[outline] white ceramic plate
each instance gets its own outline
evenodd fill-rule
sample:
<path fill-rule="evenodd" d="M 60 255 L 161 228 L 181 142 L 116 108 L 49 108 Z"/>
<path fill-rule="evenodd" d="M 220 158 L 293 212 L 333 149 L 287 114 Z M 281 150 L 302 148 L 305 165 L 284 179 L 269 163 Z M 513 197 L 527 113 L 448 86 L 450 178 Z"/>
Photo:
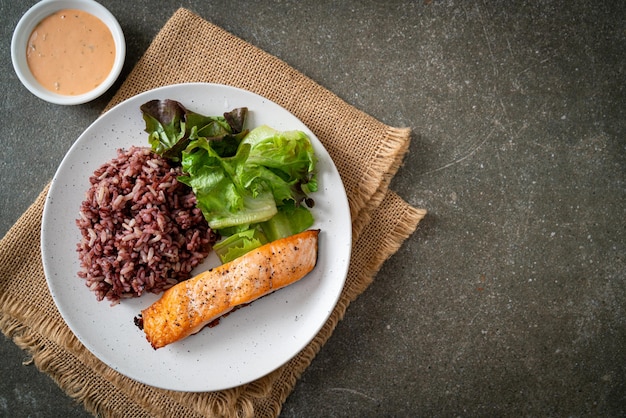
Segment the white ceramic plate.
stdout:
<path fill-rule="evenodd" d="M 53 179 L 43 213 L 41 244 L 44 270 L 52 296 L 62 316 L 79 340 L 98 358 L 117 371 L 135 380 L 160 388 L 182 391 L 210 391 L 226 389 L 250 382 L 278 368 L 293 357 L 311 341 L 326 321 L 335 306 L 345 282 L 351 253 L 351 222 L 346 194 L 338 172 L 329 155 L 315 135 L 297 118 L 275 103 L 250 92 L 222 85 L 198 83 L 162 87 L 136 96 L 118 105 L 96 120 L 78 139 L 66 155 Z M 300 281 L 261 299 L 221 320 L 219 325 L 158 350 L 153 350 L 142 332 L 133 324 L 133 317 L 159 297 L 150 293 L 112 307 L 108 301 L 97 302 L 95 296 L 77 275 L 79 264 L 76 246 L 80 239 L 80 233 L 75 223 L 84 194 L 89 186 L 88 177 L 101 165 L 116 156 L 116 150 L 134 145 L 148 146 L 140 105 L 151 99 L 176 99 L 191 110 L 209 115 L 219 115 L 234 108 L 246 106 L 249 110 L 248 128 L 266 124 L 280 130 L 302 130 L 310 136 L 318 158 L 319 191 L 314 195 L 316 204 L 312 210 L 316 221 L 313 227 L 321 229 L 319 245 L 318 264 L 312 272 Z M 217 257 L 212 255 L 198 269 L 205 269 L 217 264 Z"/>

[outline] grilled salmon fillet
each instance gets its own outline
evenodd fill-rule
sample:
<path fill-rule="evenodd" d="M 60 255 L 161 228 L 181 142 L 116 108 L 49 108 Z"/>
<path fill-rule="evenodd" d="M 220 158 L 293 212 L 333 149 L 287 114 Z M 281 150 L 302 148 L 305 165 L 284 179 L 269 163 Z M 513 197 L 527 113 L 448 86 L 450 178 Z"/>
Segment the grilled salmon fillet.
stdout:
<path fill-rule="evenodd" d="M 297 281 L 309 273 L 316 265 L 319 230 L 308 230 L 304 232 L 268 243 L 230 262 L 204 272 L 165 291 L 160 299 L 141 312 L 141 320 L 146 337 L 154 349 L 160 348 L 198 332 L 206 325 L 240 305 L 249 303 L 263 296 Z"/>

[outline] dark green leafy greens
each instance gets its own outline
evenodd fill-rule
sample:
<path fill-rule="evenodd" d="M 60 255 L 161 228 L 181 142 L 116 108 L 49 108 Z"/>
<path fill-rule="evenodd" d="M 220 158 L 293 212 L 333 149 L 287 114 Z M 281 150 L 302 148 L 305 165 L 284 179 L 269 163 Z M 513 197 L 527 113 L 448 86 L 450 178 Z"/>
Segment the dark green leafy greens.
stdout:
<path fill-rule="evenodd" d="M 180 102 L 173 100 L 152 100 L 140 106 L 146 126 L 146 130 L 149 134 L 148 140 L 154 152 L 175 162 L 179 162 L 182 153 L 192 140 L 202 137 L 214 142 L 213 147 L 223 156 L 232 155 L 236 152 L 238 144 L 248 131 L 243 129 L 248 112 L 247 108 L 239 108 L 220 116 L 205 116 L 186 109 Z"/>
<path fill-rule="evenodd" d="M 309 195 L 317 190 L 316 159 L 312 145 L 307 135 L 300 131 L 278 131 L 268 126 L 263 125 L 249 131 L 244 128 L 247 115 L 247 108 L 236 109 L 221 116 L 205 116 L 190 111 L 175 100 L 153 100 L 141 106 L 149 138 L 153 151 L 181 165 L 184 173 L 178 180 L 191 187 L 196 196 L 197 204 L 211 228 L 227 238 L 214 247 L 223 263 L 267 242 L 301 232 L 313 225 L 313 217 L 308 208 L 315 203 Z"/>

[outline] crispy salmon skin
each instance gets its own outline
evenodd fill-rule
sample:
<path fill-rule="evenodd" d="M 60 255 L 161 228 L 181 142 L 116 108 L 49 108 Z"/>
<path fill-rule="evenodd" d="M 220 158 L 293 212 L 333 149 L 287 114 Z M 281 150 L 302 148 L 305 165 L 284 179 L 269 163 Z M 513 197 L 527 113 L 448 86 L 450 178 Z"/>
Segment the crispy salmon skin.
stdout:
<path fill-rule="evenodd" d="M 263 296 L 297 281 L 307 275 L 316 266 L 319 230 L 308 230 L 301 233 L 266 244 L 230 262 L 204 272 L 165 291 L 160 299 L 141 312 L 141 320 L 146 337 L 154 349 L 160 348 L 198 332 L 206 325 L 240 305 L 249 303 Z"/>

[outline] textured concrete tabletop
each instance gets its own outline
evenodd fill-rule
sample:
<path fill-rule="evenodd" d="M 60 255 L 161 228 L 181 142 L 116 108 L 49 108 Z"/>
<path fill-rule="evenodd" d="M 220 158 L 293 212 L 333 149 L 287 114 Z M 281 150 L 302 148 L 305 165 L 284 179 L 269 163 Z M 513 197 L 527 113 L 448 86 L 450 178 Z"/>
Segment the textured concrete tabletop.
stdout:
<path fill-rule="evenodd" d="M 292 65 L 351 104 L 390 125 L 413 128 L 410 152 L 390 187 L 410 203 L 429 210 L 427 218 L 394 257 L 386 263 L 369 289 L 350 306 L 346 315 L 284 405 L 282 417 L 479 416 L 622 416 L 626 415 L 626 4 L 622 1 L 369 1 L 138 1 L 102 0 L 124 28 L 128 46 L 125 76 L 172 13 L 181 5 Z M 89 104 L 67 107 L 48 104 L 31 95 L 20 83 L 11 67 L 10 40 L 18 20 L 34 2 L 0 1 L 2 21 L 1 70 L 2 100 L 0 146 L 0 232 L 3 236 L 51 178 L 70 145 L 98 115 L 115 90 Z M 28 356 L 5 337 L 0 335 L 0 416 L 23 417 L 89 416 L 86 412 L 28 361 Z"/>

